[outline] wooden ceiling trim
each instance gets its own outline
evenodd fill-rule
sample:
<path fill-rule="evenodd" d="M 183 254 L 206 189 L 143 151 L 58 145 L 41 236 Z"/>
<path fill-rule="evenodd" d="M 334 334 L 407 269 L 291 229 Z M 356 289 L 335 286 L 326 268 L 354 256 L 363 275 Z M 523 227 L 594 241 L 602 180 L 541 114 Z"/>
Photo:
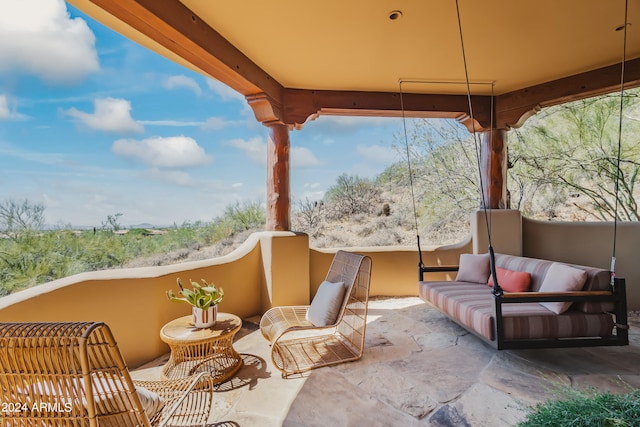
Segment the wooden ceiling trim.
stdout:
<path fill-rule="evenodd" d="M 245 97 L 255 116 L 258 121 L 267 126 L 277 123 L 286 124 L 282 119 L 282 108 L 281 104 L 264 93 L 261 93 L 253 95 L 248 95 Z M 288 126 L 292 128 L 296 126 Z"/>
<path fill-rule="evenodd" d="M 330 115 L 396 117 L 449 118 L 458 120 L 471 130 L 473 127 L 470 120 L 467 95 L 443 95 L 404 93 L 401 104 L 400 93 L 381 92 L 285 89 L 283 96 L 284 119 L 287 124 L 299 127 L 307 121 L 321 114 Z M 481 131 L 488 127 L 490 120 L 490 96 L 472 96 L 472 104 L 474 109 L 475 131 Z"/>
<path fill-rule="evenodd" d="M 621 71 L 621 63 L 610 66 L 522 89 L 501 95 L 496 98 L 496 128 L 519 128 L 526 119 L 542 108 L 613 92 L 620 89 Z M 625 62 L 625 88 L 640 87 L 640 58 Z"/>

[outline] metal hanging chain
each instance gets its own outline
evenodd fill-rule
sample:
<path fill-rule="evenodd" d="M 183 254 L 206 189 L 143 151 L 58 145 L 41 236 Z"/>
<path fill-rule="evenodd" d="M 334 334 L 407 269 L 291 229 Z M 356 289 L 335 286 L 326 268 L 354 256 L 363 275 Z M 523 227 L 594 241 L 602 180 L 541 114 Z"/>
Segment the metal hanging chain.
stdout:
<path fill-rule="evenodd" d="M 478 166 L 480 191 L 488 240 L 489 241 L 488 250 L 490 258 L 490 270 L 493 281 L 492 293 L 496 296 L 502 296 L 503 292 L 498 283 L 497 275 L 495 267 L 495 256 L 491 240 L 491 230 L 487 206 L 484 189 L 484 185 L 481 172 L 481 164 L 478 139 L 476 132 L 471 96 L 471 92 L 465 48 L 460 14 L 459 1 L 456 0 L 456 9 L 458 25 L 464 68 L 467 93 L 467 97 L 473 135 L 476 146 L 476 158 Z M 491 110 L 490 141 L 493 142 L 493 112 Z M 493 85 L 492 87 L 492 102 L 493 100 Z M 493 101 L 490 107 L 493 109 Z"/>
<path fill-rule="evenodd" d="M 413 209 L 414 221 L 416 232 L 416 238 L 419 255 L 419 267 L 421 270 L 424 266 L 421 248 L 415 195 L 412 164 L 408 140 L 408 135 L 404 102 L 402 85 L 403 83 L 426 84 L 443 84 L 447 85 L 464 84 L 468 86 L 471 85 L 491 85 L 491 110 L 491 121 L 493 124 L 493 90 L 495 82 L 471 82 L 467 80 L 466 82 L 449 81 L 417 80 L 405 80 L 399 79 L 399 91 L 403 128 L 406 154 L 408 167 L 409 179 Z"/>
<path fill-rule="evenodd" d="M 614 285 L 616 261 L 617 231 L 618 215 L 619 193 L 620 169 L 621 162 L 623 110 L 625 85 L 625 69 L 627 42 L 628 12 L 628 0 L 625 0 L 625 8 L 623 28 L 623 53 L 621 65 L 620 92 L 619 115 L 618 137 L 617 156 L 617 162 L 615 182 L 615 199 L 614 216 L 613 237 L 612 256 L 610 269 L 611 273 L 611 285 Z"/>
<path fill-rule="evenodd" d="M 412 167 L 411 163 L 411 159 L 408 141 L 408 137 L 404 104 L 402 85 L 402 80 L 399 80 L 399 91 L 402 115 L 403 128 L 408 169 L 409 179 L 412 201 L 417 244 L 419 259 L 419 268 L 422 269 L 424 265 L 421 251 L 419 230 L 414 188 Z"/>

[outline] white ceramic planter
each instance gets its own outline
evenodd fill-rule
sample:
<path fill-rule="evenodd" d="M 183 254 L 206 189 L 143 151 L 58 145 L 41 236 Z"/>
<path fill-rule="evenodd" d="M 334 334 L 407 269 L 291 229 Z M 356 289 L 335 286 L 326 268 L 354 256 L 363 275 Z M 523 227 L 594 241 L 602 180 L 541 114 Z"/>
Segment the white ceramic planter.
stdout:
<path fill-rule="evenodd" d="M 196 307 L 192 307 L 192 311 L 193 323 L 196 328 L 205 328 L 213 326 L 216 322 L 217 312 L 217 305 L 211 307 L 207 310 L 203 310 Z"/>

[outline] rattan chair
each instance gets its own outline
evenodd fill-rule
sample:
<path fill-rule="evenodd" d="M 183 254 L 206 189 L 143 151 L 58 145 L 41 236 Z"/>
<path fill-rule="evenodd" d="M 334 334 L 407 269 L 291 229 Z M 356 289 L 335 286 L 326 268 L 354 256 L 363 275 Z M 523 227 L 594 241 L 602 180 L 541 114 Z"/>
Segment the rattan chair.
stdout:
<path fill-rule="evenodd" d="M 166 381 L 132 381 L 110 329 L 103 323 L 80 322 L 76 323 L 0 323 L 0 391 L 2 410 L 0 417 L 3 427 L 25 426 L 103 426 L 204 426 L 208 420 L 213 398 L 213 384 L 209 374 L 203 373 L 196 376 Z M 152 416 L 147 416 L 143 408 L 150 396 L 155 408 Z"/>
<path fill-rule="evenodd" d="M 334 324 L 320 327 L 314 325 L 306 319 L 309 306 L 293 306 L 275 307 L 267 311 L 261 318 L 260 327 L 263 336 L 271 343 L 272 349 L 271 354 L 274 365 L 281 371 L 283 377 L 302 373 L 315 368 L 361 359 L 363 355 L 371 270 L 371 261 L 370 257 L 339 250 L 333 260 L 325 280 L 332 282 L 344 282 L 347 288 L 341 309 Z"/>

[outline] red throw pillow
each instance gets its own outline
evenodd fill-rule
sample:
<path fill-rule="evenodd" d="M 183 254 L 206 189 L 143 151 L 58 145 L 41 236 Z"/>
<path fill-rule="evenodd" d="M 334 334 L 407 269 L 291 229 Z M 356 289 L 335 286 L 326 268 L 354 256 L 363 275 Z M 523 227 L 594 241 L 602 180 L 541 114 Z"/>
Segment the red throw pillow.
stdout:
<path fill-rule="evenodd" d="M 513 271 L 498 267 L 496 267 L 496 273 L 500 287 L 506 292 L 525 292 L 529 291 L 531 280 L 531 275 L 527 272 Z M 489 287 L 493 287 L 493 277 L 490 277 L 487 283 Z"/>

